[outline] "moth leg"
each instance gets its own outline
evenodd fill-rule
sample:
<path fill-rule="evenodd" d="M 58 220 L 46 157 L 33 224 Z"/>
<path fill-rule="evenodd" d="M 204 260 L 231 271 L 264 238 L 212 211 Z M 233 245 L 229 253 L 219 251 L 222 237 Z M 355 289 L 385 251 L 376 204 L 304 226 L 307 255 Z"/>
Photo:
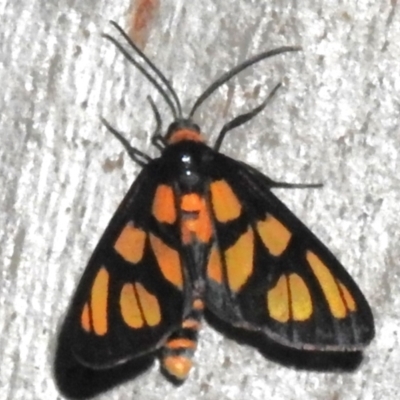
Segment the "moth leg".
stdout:
<path fill-rule="evenodd" d="M 294 183 L 274 181 L 274 180 L 266 176 L 261 174 L 258 170 L 248 165 L 241 163 L 247 170 L 251 175 L 261 177 L 265 182 L 266 189 L 268 190 L 272 188 L 288 188 L 293 189 L 314 188 L 319 188 L 323 187 L 323 183 Z"/>
<path fill-rule="evenodd" d="M 167 146 L 167 142 L 166 141 L 162 135 L 162 122 L 160 114 L 154 102 L 150 96 L 148 96 L 147 99 L 149 102 L 155 117 L 156 123 L 156 127 L 152 136 L 151 142 L 156 148 L 162 152 L 165 148 Z"/>
<path fill-rule="evenodd" d="M 214 150 L 219 151 L 219 150 L 226 135 L 229 131 L 247 122 L 253 118 L 258 114 L 265 108 L 269 101 L 280 87 L 283 84 L 278 83 L 273 89 L 267 97 L 260 105 L 249 112 L 240 115 L 236 117 L 232 120 L 225 124 L 219 134 L 214 146 Z"/>
<path fill-rule="evenodd" d="M 324 187 L 322 183 L 301 184 L 303 183 L 295 184 L 297 183 L 280 182 L 272 181 L 271 179 L 271 188 L 292 188 L 296 189 L 313 188 L 319 188 Z"/>
<path fill-rule="evenodd" d="M 161 367 L 164 373 L 169 377 L 178 382 L 182 382 L 187 378 L 193 364 L 192 359 L 197 348 L 198 332 L 200 328 L 201 321 L 203 314 L 204 304 L 202 300 L 198 299 L 193 301 L 192 309 L 188 315 L 183 321 L 180 328 L 171 334 L 161 351 L 160 360 L 161 358 Z"/>
<path fill-rule="evenodd" d="M 156 148 L 162 152 L 165 148 L 167 144 L 163 136 L 161 135 L 153 135 L 151 141 L 152 143 Z"/>
<path fill-rule="evenodd" d="M 127 139 L 118 131 L 109 124 L 105 119 L 101 117 L 101 121 L 112 134 L 120 141 L 127 151 L 131 159 L 139 165 L 143 167 L 149 162 L 153 160 L 150 157 L 138 149 L 131 146 Z"/>

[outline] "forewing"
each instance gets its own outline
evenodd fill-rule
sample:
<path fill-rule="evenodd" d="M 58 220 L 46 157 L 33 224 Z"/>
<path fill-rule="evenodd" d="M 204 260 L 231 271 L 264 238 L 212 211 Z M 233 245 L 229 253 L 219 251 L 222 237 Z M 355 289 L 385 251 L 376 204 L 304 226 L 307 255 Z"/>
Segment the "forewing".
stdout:
<path fill-rule="evenodd" d="M 344 268 L 332 254 L 315 236 L 270 190 L 273 185 L 271 180 L 252 168 L 222 155 L 217 155 L 218 170 L 213 168 L 214 173 L 210 185 L 210 207 L 213 214 L 215 238 L 207 268 L 207 306 L 217 317 L 238 327 L 264 332 L 268 337 L 290 347 L 314 350 L 359 350 L 369 343 L 374 335 L 373 317 L 368 303 L 356 284 Z"/>
<path fill-rule="evenodd" d="M 175 211 L 167 207 L 174 207 L 172 190 L 167 193 L 171 196 L 163 203 L 161 190 L 169 187 L 158 182 L 156 171 L 158 166 L 154 163 L 144 168 L 124 199 L 108 226 L 90 260 L 77 289 L 67 316 L 68 326 L 72 333 L 72 350 L 79 362 L 94 368 L 106 368 L 157 349 L 165 339 L 181 322 L 185 306 L 186 290 L 179 251 L 179 242 L 176 233 L 176 221 L 158 221 L 156 217 L 157 213 L 174 215 Z M 164 206 L 160 212 L 160 201 Z"/>

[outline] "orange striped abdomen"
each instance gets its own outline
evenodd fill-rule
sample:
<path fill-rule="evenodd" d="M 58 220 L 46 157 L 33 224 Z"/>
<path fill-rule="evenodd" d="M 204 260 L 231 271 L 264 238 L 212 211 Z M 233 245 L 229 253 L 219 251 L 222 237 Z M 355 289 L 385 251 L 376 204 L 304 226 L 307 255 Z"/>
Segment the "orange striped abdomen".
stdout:
<path fill-rule="evenodd" d="M 197 346 L 198 333 L 200 326 L 200 321 L 202 317 L 204 305 L 202 301 L 197 298 L 193 303 L 192 309 L 189 315 L 182 323 L 181 327 L 169 337 L 162 350 L 161 355 L 161 362 L 162 368 L 167 375 L 177 381 L 182 381 L 186 379 L 190 371 L 193 364 L 192 359 Z"/>

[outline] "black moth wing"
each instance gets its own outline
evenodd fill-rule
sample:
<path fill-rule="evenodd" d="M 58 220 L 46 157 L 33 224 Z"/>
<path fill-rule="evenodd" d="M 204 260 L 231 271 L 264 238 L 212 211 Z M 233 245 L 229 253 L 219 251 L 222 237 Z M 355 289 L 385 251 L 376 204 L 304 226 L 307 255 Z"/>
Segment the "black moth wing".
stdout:
<path fill-rule="evenodd" d="M 92 368 L 107 368 L 153 351 L 160 347 L 171 332 L 178 327 L 183 317 L 185 305 L 185 287 L 181 291 L 164 278 L 149 243 L 149 233 L 154 233 L 172 247 L 179 246 L 175 232 L 175 227 L 164 227 L 157 223 L 151 213 L 151 209 L 155 190 L 159 182 L 157 177 L 158 159 L 145 166 L 133 184 L 108 225 L 90 260 L 78 286 L 67 315 L 68 327 L 71 331 L 72 351 L 79 362 Z M 120 299 L 122 287 L 128 283 L 135 284 L 139 283 L 156 301 L 159 307 L 160 319 L 157 324 L 150 326 L 144 322 L 143 326 L 135 329 L 127 325 L 121 313 Z M 92 325 L 89 332 L 83 329 L 82 315 L 85 304 L 91 306 L 91 291 L 101 268 L 108 273 L 107 297 L 105 314 L 106 332 L 97 335 Z M 136 264 L 128 263 L 113 247 L 126 224 L 132 224 L 146 234 L 142 259 Z M 143 305 L 141 304 L 143 321 Z M 101 321 L 102 315 L 100 311 L 99 316 Z"/>
<path fill-rule="evenodd" d="M 225 180 L 229 185 L 242 206 L 241 213 L 237 219 L 221 223 L 214 217 L 215 240 L 219 249 L 224 279 L 222 283 L 218 283 L 211 279 L 207 279 L 206 301 L 207 307 L 216 317 L 237 327 L 265 333 L 269 338 L 287 346 L 299 349 L 339 351 L 357 351 L 365 347 L 374 337 L 374 325 L 372 313 L 364 296 L 352 278 L 333 255 L 320 241 L 271 191 L 274 186 L 274 182 L 250 166 L 220 154 L 215 154 L 213 180 Z M 226 262 L 226 252 L 250 226 L 254 233 L 253 266 L 248 278 L 239 290 L 234 290 L 229 286 Z M 290 234 L 287 244 L 273 256 L 260 235 L 258 223 L 272 218 L 283 225 Z M 275 241 L 273 226 L 265 228 L 270 240 Z M 308 260 L 311 254 L 313 264 L 319 275 L 315 273 Z M 235 265 L 233 274 L 241 268 L 241 265 Z M 279 293 L 286 290 L 286 298 Z M 304 292 L 310 297 L 304 299 Z M 282 305 L 286 312 L 281 313 Z"/>

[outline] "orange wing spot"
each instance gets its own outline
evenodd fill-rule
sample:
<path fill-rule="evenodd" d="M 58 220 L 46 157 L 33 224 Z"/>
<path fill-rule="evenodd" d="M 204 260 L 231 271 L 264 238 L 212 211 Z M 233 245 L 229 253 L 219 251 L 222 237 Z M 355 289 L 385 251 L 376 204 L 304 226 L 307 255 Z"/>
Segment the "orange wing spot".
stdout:
<path fill-rule="evenodd" d="M 190 213 L 195 213 L 198 215 L 182 215 L 181 228 L 181 236 L 183 244 L 190 244 L 192 241 L 194 236 L 200 241 L 204 243 L 208 243 L 212 235 L 212 227 L 209 212 L 204 198 L 203 198 L 196 193 L 185 194 L 181 199 L 180 207 L 183 212 Z"/>
<path fill-rule="evenodd" d="M 167 342 L 166 345 L 169 349 L 195 349 L 196 347 L 196 342 L 186 338 L 177 338 Z"/>
<path fill-rule="evenodd" d="M 348 310 L 352 311 L 356 311 L 356 305 L 355 301 L 353 297 L 350 293 L 346 286 L 339 281 L 339 286 L 346 304 Z"/>
<path fill-rule="evenodd" d="M 146 321 L 147 325 L 151 326 L 155 326 L 159 324 L 161 320 L 161 312 L 159 303 L 156 296 L 147 291 L 142 284 L 136 282 L 135 286 L 137 291 L 138 298 L 142 312 Z"/>
<path fill-rule="evenodd" d="M 172 355 L 164 358 L 162 362 L 163 367 L 167 373 L 179 380 L 185 380 L 187 377 L 194 363 L 188 358 L 184 356 L 176 355 Z"/>
<path fill-rule="evenodd" d="M 282 323 L 286 323 L 289 319 L 290 313 L 289 306 L 289 302 L 288 281 L 286 276 L 282 275 L 279 279 L 274 287 L 268 291 L 267 296 L 267 304 L 268 310 L 270 317 Z"/>
<path fill-rule="evenodd" d="M 183 141 L 188 141 L 203 142 L 205 141 L 203 136 L 198 132 L 194 130 L 186 129 L 180 129 L 172 133 L 168 140 L 168 143 L 171 144 L 177 143 Z"/>
<path fill-rule="evenodd" d="M 156 257 L 159 267 L 165 278 L 180 289 L 182 289 L 183 285 L 183 281 L 182 270 L 179 253 L 175 250 L 168 246 L 160 239 L 157 236 L 150 234 L 150 240 L 151 246 Z"/>
<path fill-rule="evenodd" d="M 204 302 L 200 299 L 195 299 L 192 306 L 194 310 L 203 310 L 204 308 Z"/>
<path fill-rule="evenodd" d="M 92 313 L 92 320 L 94 332 L 98 335 L 102 336 L 107 333 L 108 326 L 107 322 L 108 314 L 108 297 L 109 275 L 105 267 L 102 267 L 97 274 L 92 287 L 91 292 L 91 302 L 90 302 Z"/>
<path fill-rule="evenodd" d="M 195 330 L 196 331 L 200 329 L 200 324 L 197 320 L 191 319 L 186 319 L 182 324 L 182 328 L 187 329 Z"/>
<path fill-rule="evenodd" d="M 227 268 L 228 284 L 232 291 L 238 291 L 245 283 L 253 270 L 254 244 L 254 235 L 253 230 L 249 227 L 247 231 L 239 237 L 236 243 L 226 250 L 225 255 L 226 266 Z"/>
<path fill-rule="evenodd" d="M 152 213 L 159 222 L 164 223 L 173 224 L 177 218 L 176 212 L 173 189 L 167 185 L 162 184 L 157 187 L 154 198 L 152 208 Z"/>
<path fill-rule="evenodd" d="M 215 215 L 218 221 L 222 222 L 226 222 L 235 219 L 240 216 L 241 210 L 241 205 L 235 194 L 233 192 L 229 184 L 224 180 L 219 180 L 211 183 L 210 187 L 212 203 Z"/>
<path fill-rule="evenodd" d="M 291 237 L 292 236 L 289 230 L 279 221 L 275 218 L 269 215 L 267 215 L 266 219 L 257 223 L 257 230 L 264 244 L 268 249 L 270 253 L 274 256 L 280 256 L 287 247 Z"/>
<path fill-rule="evenodd" d="M 144 321 L 139 305 L 135 291 L 134 285 L 130 283 L 126 283 L 122 288 L 120 295 L 120 308 L 122 317 L 126 324 L 130 327 L 136 329 L 143 327 Z"/>
<path fill-rule="evenodd" d="M 209 278 L 215 281 L 220 284 L 222 283 L 222 271 L 221 256 L 219 251 L 216 246 L 217 245 L 213 245 L 209 258 L 207 268 L 207 274 Z"/>
<path fill-rule="evenodd" d="M 144 251 L 145 242 L 146 234 L 142 229 L 136 228 L 132 222 L 128 222 L 128 223 L 123 229 L 120 235 L 116 241 L 114 245 L 114 249 L 127 261 L 135 264 L 141 261 Z"/>
<path fill-rule="evenodd" d="M 333 276 L 326 265 L 321 261 L 317 255 L 310 251 L 306 251 L 306 258 L 323 291 L 331 312 L 335 318 L 345 318 L 347 314 L 347 310 L 341 295 L 338 285 L 335 280 Z"/>
<path fill-rule="evenodd" d="M 91 328 L 90 323 L 90 314 L 89 307 L 88 303 L 85 303 L 81 316 L 81 325 L 83 329 L 87 332 L 90 332 Z"/>
<path fill-rule="evenodd" d="M 293 320 L 300 321 L 304 321 L 310 318 L 312 314 L 313 308 L 310 293 L 303 279 L 297 274 L 293 273 L 289 275 L 289 281 L 290 295 L 292 316 Z"/>

